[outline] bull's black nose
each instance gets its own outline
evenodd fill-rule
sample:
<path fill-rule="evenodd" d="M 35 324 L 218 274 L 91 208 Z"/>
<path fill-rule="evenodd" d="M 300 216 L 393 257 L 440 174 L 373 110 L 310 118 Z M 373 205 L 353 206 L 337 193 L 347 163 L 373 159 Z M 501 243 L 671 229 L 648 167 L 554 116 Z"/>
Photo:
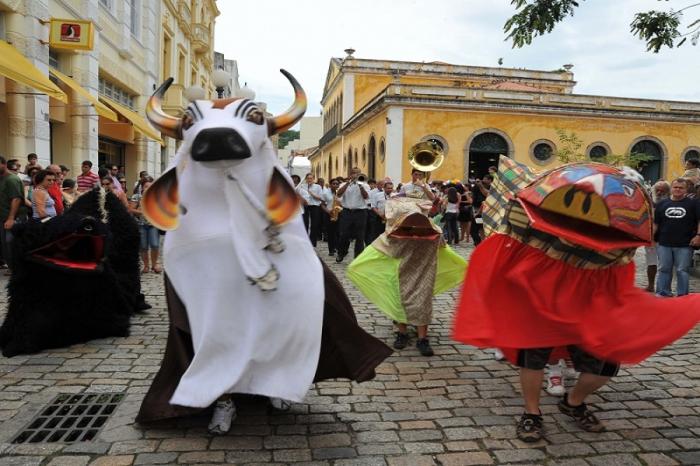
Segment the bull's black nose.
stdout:
<path fill-rule="evenodd" d="M 193 142 L 191 152 L 193 160 L 198 161 L 208 161 L 227 160 L 244 159 L 251 156 L 250 149 L 240 134 L 231 128 L 210 128 L 202 130 L 198 133 Z"/>

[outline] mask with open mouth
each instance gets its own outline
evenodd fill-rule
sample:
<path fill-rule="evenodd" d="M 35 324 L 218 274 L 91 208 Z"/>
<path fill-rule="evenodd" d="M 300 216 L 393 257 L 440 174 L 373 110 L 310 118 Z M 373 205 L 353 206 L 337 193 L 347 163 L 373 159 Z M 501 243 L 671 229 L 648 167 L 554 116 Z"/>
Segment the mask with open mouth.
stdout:
<path fill-rule="evenodd" d="M 129 317 L 146 306 L 140 291 L 139 260 L 139 231 L 135 220 L 115 196 L 98 188 L 80 196 L 64 214 L 48 221 L 19 224 L 13 229 L 12 256 L 12 273 L 8 287 L 9 305 L 7 315 L 0 330 L 0 345 L 5 356 L 35 352 L 47 348 L 60 347 L 99 338 L 129 335 Z"/>
<path fill-rule="evenodd" d="M 70 231 L 44 245 L 30 251 L 27 255 L 27 259 L 38 264 L 64 271 L 80 273 L 100 273 L 104 271 L 104 264 L 110 236 L 106 225 L 91 216 L 80 217 L 74 231 Z"/>

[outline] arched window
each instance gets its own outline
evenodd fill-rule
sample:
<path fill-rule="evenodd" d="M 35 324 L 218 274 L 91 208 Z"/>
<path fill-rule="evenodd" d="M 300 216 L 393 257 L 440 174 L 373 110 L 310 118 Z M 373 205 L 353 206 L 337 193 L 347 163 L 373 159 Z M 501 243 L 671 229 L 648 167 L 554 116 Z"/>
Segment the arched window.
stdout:
<path fill-rule="evenodd" d="M 358 164 L 358 153 L 357 149 L 354 149 L 354 165 L 357 166 Z"/>
<path fill-rule="evenodd" d="M 367 157 L 367 150 L 365 145 L 363 145 L 362 150 L 362 165 L 364 166 L 366 165 Z"/>
<path fill-rule="evenodd" d="M 373 134 L 370 138 L 368 145 L 368 165 L 367 174 L 369 178 L 377 178 L 376 169 L 376 140 Z"/>
<path fill-rule="evenodd" d="M 686 149 L 683 155 L 683 161 L 684 163 L 692 159 L 696 160 L 700 160 L 700 149 L 696 148 L 690 148 Z"/>
<path fill-rule="evenodd" d="M 383 137 L 380 141 L 379 146 L 379 157 L 381 162 L 383 163 L 385 160 L 385 141 Z"/>
<path fill-rule="evenodd" d="M 509 147 L 508 143 L 504 137 L 494 132 L 487 131 L 477 135 L 471 140 L 468 149 L 468 178 L 481 178 L 488 173 L 488 168 L 492 166 L 497 166 L 499 155 L 509 155 Z"/>
<path fill-rule="evenodd" d="M 650 139 L 642 139 L 635 143 L 630 150 L 630 154 L 644 155 L 649 159 L 639 163 L 638 170 L 647 181 L 654 183 L 661 178 L 662 170 L 662 163 L 664 155 L 663 149 L 659 143 Z"/>

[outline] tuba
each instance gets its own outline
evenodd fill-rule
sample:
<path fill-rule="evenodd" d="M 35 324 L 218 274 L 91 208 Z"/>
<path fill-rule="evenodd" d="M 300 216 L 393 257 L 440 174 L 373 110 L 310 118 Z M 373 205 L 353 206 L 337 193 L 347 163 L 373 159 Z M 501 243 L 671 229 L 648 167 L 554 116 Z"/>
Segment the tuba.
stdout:
<path fill-rule="evenodd" d="M 425 172 L 428 177 L 430 173 L 440 167 L 444 161 L 444 153 L 442 145 L 437 139 L 429 139 L 428 140 L 415 144 L 409 149 L 408 156 L 408 160 L 411 166 L 419 170 Z"/>

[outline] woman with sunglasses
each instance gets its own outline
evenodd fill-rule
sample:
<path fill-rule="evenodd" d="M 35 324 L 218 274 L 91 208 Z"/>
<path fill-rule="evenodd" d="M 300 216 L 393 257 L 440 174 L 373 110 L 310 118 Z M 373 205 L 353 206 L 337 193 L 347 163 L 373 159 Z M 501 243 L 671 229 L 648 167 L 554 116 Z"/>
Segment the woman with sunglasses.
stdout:
<path fill-rule="evenodd" d="M 33 211 L 32 218 L 40 221 L 44 221 L 56 216 L 57 212 L 55 206 L 55 202 L 48 191 L 55 182 L 56 179 L 55 174 L 47 170 L 39 170 L 34 177 L 34 188 L 32 194 L 32 209 Z"/>

